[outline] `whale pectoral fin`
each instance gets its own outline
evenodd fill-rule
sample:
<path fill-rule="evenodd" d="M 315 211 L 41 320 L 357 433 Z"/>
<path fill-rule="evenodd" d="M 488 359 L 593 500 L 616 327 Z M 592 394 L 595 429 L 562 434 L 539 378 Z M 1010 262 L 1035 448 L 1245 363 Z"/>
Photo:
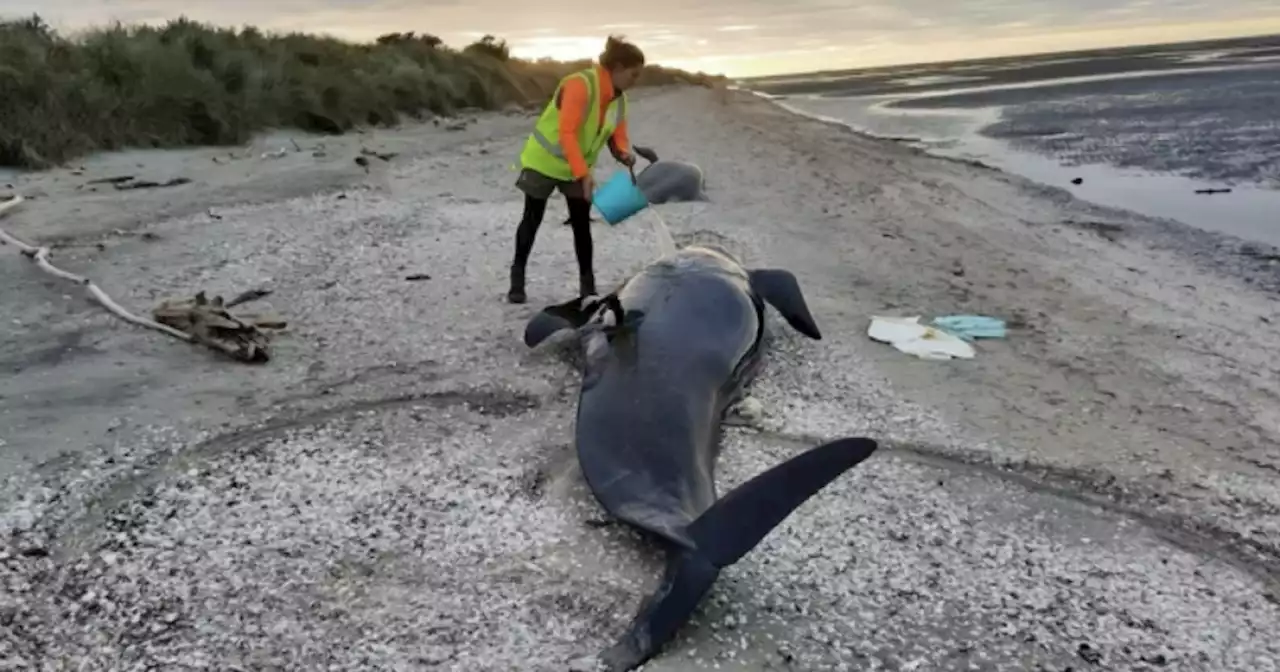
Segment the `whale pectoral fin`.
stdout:
<path fill-rule="evenodd" d="M 573 325 L 564 318 L 541 311 L 528 321 L 525 328 L 523 339 L 526 346 L 532 348 L 536 347 L 556 333 L 565 329 L 571 329 Z"/>
<path fill-rule="evenodd" d="M 643 315 L 637 311 L 625 311 L 615 292 L 602 296 L 581 296 L 567 302 L 547 307 L 531 318 L 526 325 L 523 342 L 530 348 L 535 347 L 558 332 L 567 329 L 579 329 L 591 322 L 599 316 L 599 323 L 602 330 L 611 337 L 619 330 L 633 328 Z"/>
<path fill-rule="evenodd" d="M 731 565 L 752 549 L 793 511 L 836 478 L 872 455 L 877 448 L 877 442 L 868 438 L 843 438 L 813 448 L 745 482 L 717 501 L 689 526 L 689 534 L 699 552 L 720 569 Z"/>
<path fill-rule="evenodd" d="M 815 340 L 821 340 L 821 333 L 808 307 L 796 277 L 789 271 L 778 269 L 758 269 L 749 271 L 750 282 L 755 292 L 776 309 L 791 326 L 804 335 Z"/>
<path fill-rule="evenodd" d="M 535 347 L 561 330 L 579 328 L 588 322 L 593 315 L 597 304 L 594 297 L 579 297 L 567 302 L 547 307 L 535 315 L 527 322 L 524 333 L 524 343 L 531 348 Z"/>

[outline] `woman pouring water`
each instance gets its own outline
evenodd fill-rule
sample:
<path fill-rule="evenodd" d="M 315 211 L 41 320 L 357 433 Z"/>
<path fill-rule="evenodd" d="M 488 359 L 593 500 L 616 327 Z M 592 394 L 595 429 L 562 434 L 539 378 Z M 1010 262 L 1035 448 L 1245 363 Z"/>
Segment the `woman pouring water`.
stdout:
<path fill-rule="evenodd" d="M 521 172 L 516 184 L 525 195 L 524 211 L 516 236 L 515 256 L 510 271 L 509 302 L 526 303 L 526 266 L 539 228 L 544 217 L 548 199 L 557 189 L 565 196 L 572 228 L 582 296 L 594 294 L 593 244 L 590 229 L 591 200 L 594 189 L 591 171 L 602 148 L 607 144 L 615 160 L 630 168 L 635 163 L 627 135 L 627 102 L 625 91 L 636 83 L 645 63 L 645 56 L 638 47 L 620 38 L 610 36 L 599 58 L 599 63 L 563 78 L 527 140 L 520 157 Z"/>

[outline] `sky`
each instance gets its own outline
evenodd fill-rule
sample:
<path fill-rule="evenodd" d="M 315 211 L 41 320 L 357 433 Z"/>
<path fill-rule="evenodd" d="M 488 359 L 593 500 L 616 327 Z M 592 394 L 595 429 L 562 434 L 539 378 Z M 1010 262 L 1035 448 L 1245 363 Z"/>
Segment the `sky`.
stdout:
<path fill-rule="evenodd" d="M 319 32 L 356 40 L 369 40 L 383 33 L 409 30 L 434 34 L 453 46 L 462 46 L 487 33 L 506 39 L 517 56 L 572 59 L 596 57 L 608 33 L 622 33 L 643 48 L 650 62 L 741 77 L 831 69 L 885 65 L 1280 32 L 1280 0 L 716 0 L 704 3 L 688 0 L 599 1 L 569 0 L 543 4 L 502 0 L 2 0 L 0 14 L 13 16 L 37 13 L 59 30 L 71 31 L 112 21 L 158 23 L 184 14 L 190 19 L 231 26 L 253 25 L 270 30 Z"/>

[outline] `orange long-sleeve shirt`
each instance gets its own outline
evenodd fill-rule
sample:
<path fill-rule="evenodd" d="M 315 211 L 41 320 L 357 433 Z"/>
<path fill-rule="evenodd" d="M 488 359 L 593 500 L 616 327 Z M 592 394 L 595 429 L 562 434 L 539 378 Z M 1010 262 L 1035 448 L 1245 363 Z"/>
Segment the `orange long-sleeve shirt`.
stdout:
<path fill-rule="evenodd" d="M 582 79 L 575 77 L 564 83 L 561 89 L 558 105 L 560 110 L 559 123 L 559 141 L 576 180 L 588 175 L 589 169 L 578 141 L 578 132 L 589 110 L 589 93 L 587 85 Z M 598 76 L 601 97 L 600 114 L 595 123 L 602 124 L 615 93 L 609 71 L 598 65 L 594 65 Z M 609 142 L 615 151 L 629 152 L 629 140 L 627 132 L 627 123 L 624 118 L 615 129 Z"/>

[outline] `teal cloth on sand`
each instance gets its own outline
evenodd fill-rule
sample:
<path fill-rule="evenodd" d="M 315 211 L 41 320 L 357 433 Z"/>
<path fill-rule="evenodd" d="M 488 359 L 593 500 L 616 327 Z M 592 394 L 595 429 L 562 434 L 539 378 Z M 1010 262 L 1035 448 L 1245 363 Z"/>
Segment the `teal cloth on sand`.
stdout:
<path fill-rule="evenodd" d="M 970 341 L 980 338 L 1004 338 L 1006 334 L 1006 326 L 1004 321 L 998 318 L 976 315 L 951 315 L 937 317 L 932 320 L 933 325 L 966 341 Z"/>

